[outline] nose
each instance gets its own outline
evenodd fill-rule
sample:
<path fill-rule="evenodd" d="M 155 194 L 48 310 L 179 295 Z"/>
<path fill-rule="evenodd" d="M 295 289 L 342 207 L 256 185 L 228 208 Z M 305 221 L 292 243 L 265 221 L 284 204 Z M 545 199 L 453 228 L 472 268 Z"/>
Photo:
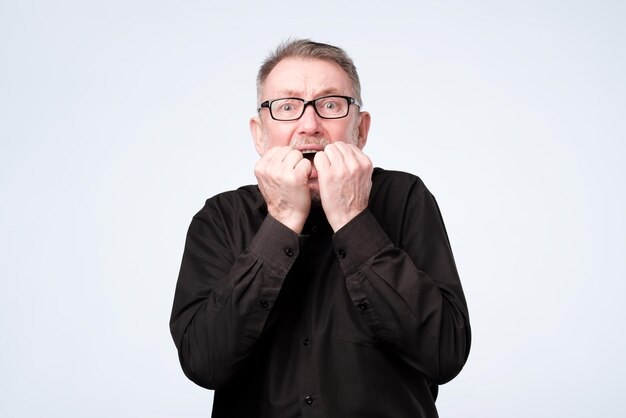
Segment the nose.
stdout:
<path fill-rule="evenodd" d="M 306 106 L 303 114 L 299 120 L 298 133 L 302 135 L 312 136 L 321 134 L 321 119 L 317 113 L 312 103 Z"/>

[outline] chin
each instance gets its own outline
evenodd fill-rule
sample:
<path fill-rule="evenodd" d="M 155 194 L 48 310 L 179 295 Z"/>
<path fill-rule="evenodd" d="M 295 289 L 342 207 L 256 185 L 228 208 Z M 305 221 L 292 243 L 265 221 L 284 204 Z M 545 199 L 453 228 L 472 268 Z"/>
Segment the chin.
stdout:
<path fill-rule="evenodd" d="M 310 184 L 310 192 L 312 204 L 317 205 L 321 203 L 321 201 L 319 189 L 317 182 L 313 184 Z"/>
<path fill-rule="evenodd" d="M 321 199 L 319 193 L 311 193 L 311 201 L 312 205 L 317 206 L 321 205 Z"/>

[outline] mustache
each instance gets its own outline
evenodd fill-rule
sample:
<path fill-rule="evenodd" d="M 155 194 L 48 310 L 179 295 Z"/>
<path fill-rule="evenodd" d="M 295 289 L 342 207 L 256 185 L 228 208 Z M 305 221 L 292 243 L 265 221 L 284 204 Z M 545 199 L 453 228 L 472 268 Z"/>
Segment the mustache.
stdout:
<path fill-rule="evenodd" d="M 296 148 L 302 146 L 310 145 L 319 146 L 322 150 L 331 142 L 327 138 L 321 137 L 315 137 L 303 136 L 297 138 L 290 144 L 292 148 Z"/>

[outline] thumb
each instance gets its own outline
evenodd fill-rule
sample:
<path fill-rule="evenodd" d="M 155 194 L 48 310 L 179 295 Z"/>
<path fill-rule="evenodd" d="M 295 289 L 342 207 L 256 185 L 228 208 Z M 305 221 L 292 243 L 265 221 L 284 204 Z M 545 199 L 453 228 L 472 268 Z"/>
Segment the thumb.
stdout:
<path fill-rule="evenodd" d="M 316 169 L 319 173 L 326 173 L 330 167 L 330 162 L 327 155 L 322 151 L 320 151 L 315 154 L 314 158 L 314 162 Z"/>
<path fill-rule="evenodd" d="M 307 159 L 304 158 L 298 162 L 294 168 L 295 173 L 296 172 L 297 176 L 303 178 L 307 178 L 307 180 L 310 175 L 312 170 L 312 163 Z"/>

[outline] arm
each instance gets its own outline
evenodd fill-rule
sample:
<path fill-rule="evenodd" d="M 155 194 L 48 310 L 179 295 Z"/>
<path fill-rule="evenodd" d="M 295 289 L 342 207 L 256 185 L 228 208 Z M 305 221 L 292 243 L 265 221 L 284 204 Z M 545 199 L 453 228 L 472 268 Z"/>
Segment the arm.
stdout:
<path fill-rule="evenodd" d="M 230 202 L 212 199 L 194 219 L 189 229 L 179 277 L 170 325 L 184 373 L 194 382 L 208 388 L 217 388 L 226 384 L 241 368 L 253 352 L 256 343 L 277 312 L 274 303 L 285 279 L 299 252 L 299 234 L 310 210 L 311 200 L 308 182 L 312 164 L 290 146 L 268 149 L 255 165 L 255 174 L 269 213 L 263 222 L 242 224 L 243 213 Z"/>
<path fill-rule="evenodd" d="M 468 356 L 471 338 L 467 307 L 443 222 L 435 199 L 420 182 L 420 187 L 413 187 L 406 203 L 406 208 L 402 208 L 403 216 L 401 236 L 394 237 L 394 242 L 389 238 L 372 212 L 368 208 L 338 231 L 333 238 L 333 244 L 339 256 L 339 261 L 346 278 L 346 284 L 355 308 L 359 310 L 379 341 L 389 347 L 392 352 L 432 382 L 440 384 L 450 380 L 461 370 Z"/>
<path fill-rule="evenodd" d="M 333 244 L 346 279 L 346 284 L 355 308 L 359 310 L 377 338 L 406 363 L 425 376 L 433 383 L 443 383 L 453 378 L 461 369 L 469 353 L 470 331 L 466 304 L 443 222 L 434 198 L 416 177 L 405 187 L 394 183 L 385 194 L 374 201 L 370 200 L 372 167 L 371 161 L 356 145 L 335 142 L 314 157 L 319 174 L 320 194 L 323 207 L 329 221 L 335 232 Z M 369 207 L 372 203 L 379 218 L 375 217 Z M 390 197 L 394 207 L 388 208 Z"/>
<path fill-rule="evenodd" d="M 227 232 L 244 226 L 228 224 L 221 213 L 209 203 L 192 221 L 187 236 L 170 322 L 170 327 L 178 352 L 183 371 L 192 381 L 206 388 L 214 389 L 225 385 L 241 368 L 252 353 L 259 338 L 266 327 L 276 299 L 283 282 L 298 254 L 298 236 L 289 229 L 268 215 L 256 233 L 240 231 L 235 238 Z"/>

